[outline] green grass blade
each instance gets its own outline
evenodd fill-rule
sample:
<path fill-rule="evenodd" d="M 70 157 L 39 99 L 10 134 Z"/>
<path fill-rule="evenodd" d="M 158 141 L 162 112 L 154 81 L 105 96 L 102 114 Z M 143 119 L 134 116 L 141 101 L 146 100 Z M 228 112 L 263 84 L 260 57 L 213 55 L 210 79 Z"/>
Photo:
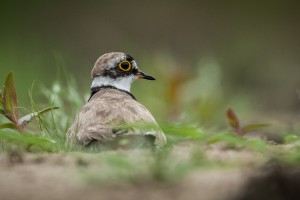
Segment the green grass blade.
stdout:
<path fill-rule="evenodd" d="M 58 109 L 60 107 L 52 106 L 54 107 L 49 107 L 37 112 L 29 113 L 31 114 L 26 115 L 18 120 L 18 124 L 21 125 L 23 125 L 28 123 L 33 119 L 31 118 L 39 116 L 41 115 L 52 110 Z"/>
<path fill-rule="evenodd" d="M 5 124 L 0 124 L 0 130 L 3 129 L 7 128 L 12 129 L 16 129 L 17 128 L 15 124 L 11 123 L 3 123 Z"/>

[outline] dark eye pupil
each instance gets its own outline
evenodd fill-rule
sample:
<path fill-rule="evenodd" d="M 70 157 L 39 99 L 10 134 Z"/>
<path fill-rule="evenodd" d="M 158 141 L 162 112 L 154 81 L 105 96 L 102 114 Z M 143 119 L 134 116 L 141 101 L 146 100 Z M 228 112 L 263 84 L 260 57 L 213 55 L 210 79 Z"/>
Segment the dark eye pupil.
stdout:
<path fill-rule="evenodd" d="M 121 67 L 126 70 L 130 67 L 128 62 L 123 62 L 122 64 L 121 62 Z"/>

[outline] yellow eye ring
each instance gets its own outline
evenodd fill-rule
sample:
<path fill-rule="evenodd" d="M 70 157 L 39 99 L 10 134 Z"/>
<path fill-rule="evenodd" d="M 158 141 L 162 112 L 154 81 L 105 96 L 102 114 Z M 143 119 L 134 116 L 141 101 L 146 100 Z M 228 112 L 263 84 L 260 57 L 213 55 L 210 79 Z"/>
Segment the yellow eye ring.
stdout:
<path fill-rule="evenodd" d="M 126 71 L 126 72 L 131 70 L 132 66 L 130 62 L 126 60 L 123 61 L 118 64 L 118 66 L 122 71 Z"/>

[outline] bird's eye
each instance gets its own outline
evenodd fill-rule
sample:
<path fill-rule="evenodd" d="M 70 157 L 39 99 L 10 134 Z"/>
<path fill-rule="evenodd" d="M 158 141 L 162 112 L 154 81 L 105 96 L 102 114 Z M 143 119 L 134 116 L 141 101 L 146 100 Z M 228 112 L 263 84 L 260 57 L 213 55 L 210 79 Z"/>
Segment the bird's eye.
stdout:
<path fill-rule="evenodd" d="M 122 71 L 126 71 L 126 72 L 130 70 L 131 70 L 132 66 L 130 62 L 126 60 L 123 61 L 118 64 L 118 66 Z"/>

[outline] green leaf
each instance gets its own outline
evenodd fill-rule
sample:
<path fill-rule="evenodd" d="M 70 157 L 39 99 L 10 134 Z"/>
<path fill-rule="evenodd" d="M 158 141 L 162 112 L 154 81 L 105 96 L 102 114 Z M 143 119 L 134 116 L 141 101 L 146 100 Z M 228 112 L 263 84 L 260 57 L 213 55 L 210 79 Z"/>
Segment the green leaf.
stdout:
<path fill-rule="evenodd" d="M 5 115 L 5 111 L 4 110 L 0 108 L 0 114 Z"/>
<path fill-rule="evenodd" d="M 31 146 L 35 146 L 40 148 L 44 150 L 51 150 L 52 145 L 56 143 L 56 141 L 50 139 L 38 137 L 38 136 L 26 133 L 21 134 L 16 132 L 14 133 L 9 133 L 2 131 L 0 131 L 0 139 L 3 139 L 9 142 L 19 145 Z"/>
<path fill-rule="evenodd" d="M 3 129 L 7 128 L 12 129 L 16 129 L 17 128 L 15 124 L 11 123 L 3 123 L 5 124 L 0 124 L 0 130 Z"/>
<path fill-rule="evenodd" d="M 12 121 L 13 122 L 17 122 L 18 120 L 18 106 L 16 92 L 15 87 L 13 81 L 13 77 L 12 72 L 10 72 L 7 77 L 5 83 L 3 97 L 3 106 L 6 113 L 6 117 Z"/>
<path fill-rule="evenodd" d="M 292 135 L 288 134 L 290 135 L 286 135 L 284 138 L 285 143 L 291 143 L 295 142 L 300 138 L 296 135 Z"/>
<path fill-rule="evenodd" d="M 23 125 L 29 123 L 32 119 L 34 117 L 40 116 L 40 115 L 50 111 L 53 110 L 60 108 L 55 106 L 53 107 L 49 107 L 37 112 L 29 113 L 31 114 L 26 115 L 18 120 L 18 124 L 21 125 Z"/>
<path fill-rule="evenodd" d="M 0 106 L 3 107 L 4 102 L 1 92 L 0 93 Z"/>
<path fill-rule="evenodd" d="M 245 132 L 245 133 L 260 129 L 264 128 L 270 125 L 266 124 L 251 124 L 249 125 L 248 125 L 244 127 L 243 126 L 243 130 L 242 128 L 243 132 Z"/>
<path fill-rule="evenodd" d="M 243 146 L 243 144 L 245 140 L 238 136 L 238 135 L 230 133 L 220 133 L 215 135 L 214 135 L 210 138 L 209 138 L 207 142 L 208 144 L 212 144 L 221 142 L 226 144 L 227 147 L 231 148 L 235 148 L 241 146 Z"/>
<path fill-rule="evenodd" d="M 197 127 L 190 125 L 168 124 L 170 125 L 165 124 L 161 125 L 163 132 L 167 133 L 169 135 L 173 136 L 186 138 L 193 139 L 197 139 L 201 137 L 202 135 L 202 131 Z"/>

